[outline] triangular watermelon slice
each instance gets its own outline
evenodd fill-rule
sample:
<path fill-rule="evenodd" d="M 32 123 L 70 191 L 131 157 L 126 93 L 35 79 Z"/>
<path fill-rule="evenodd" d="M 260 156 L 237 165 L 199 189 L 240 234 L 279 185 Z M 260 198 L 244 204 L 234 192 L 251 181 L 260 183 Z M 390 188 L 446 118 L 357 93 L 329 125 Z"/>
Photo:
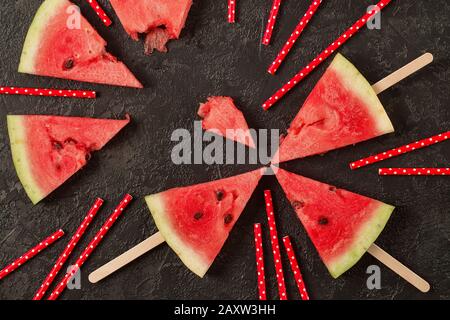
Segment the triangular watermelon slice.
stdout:
<path fill-rule="evenodd" d="M 89 23 L 85 18 L 70 8 L 77 8 L 69 0 L 46 0 L 42 4 L 36 14 L 27 34 L 23 49 L 19 67 L 19 72 L 43 76 L 47 76 L 72 80 L 96 83 L 142 88 L 141 84 L 125 65 L 105 50 L 106 42 Z"/>
<path fill-rule="evenodd" d="M 202 118 L 202 126 L 204 130 L 219 134 L 231 140 L 233 140 L 246 145 L 252 148 L 255 148 L 255 144 L 247 123 L 243 114 L 235 105 L 232 98 L 228 97 L 209 97 L 207 102 L 201 104 L 197 114 Z"/>
<path fill-rule="evenodd" d="M 278 180 L 320 255 L 322 259 L 332 276 L 336 278 L 356 264 L 363 255 L 375 241 L 385 226 L 392 212 L 394 207 L 376 200 L 341 189 L 291 173 L 282 169 L 277 168 L 275 172 Z"/>
<path fill-rule="evenodd" d="M 341 54 L 337 54 L 333 61 L 313 90 L 291 124 L 287 135 L 281 144 L 278 155 L 274 159 L 274 163 L 287 161 L 319 154 L 360 142 L 394 131 L 392 124 L 376 94 L 368 82 L 356 68 Z"/>
<path fill-rule="evenodd" d="M 138 40 L 140 34 L 146 34 L 145 45 L 145 54 L 151 54 L 155 49 L 161 52 L 167 52 L 166 43 L 171 39 L 178 39 L 183 28 L 192 4 L 192 0 L 110 0 L 111 3 L 125 30 L 134 40 Z"/>
<path fill-rule="evenodd" d="M 240 216 L 257 185 L 265 169 L 264 168 L 252 172 L 210 182 L 191 186 L 172 189 L 146 197 L 146 201 L 159 230 L 168 244 L 175 252 L 189 269 L 199 276 L 203 277 L 220 251 L 234 225 Z"/>
<path fill-rule="evenodd" d="M 30 115 L 7 115 L 7 121 L 13 159 L 17 174 L 25 190 L 32 202 L 36 204 L 61 185 L 69 178 L 86 164 L 90 157 L 91 152 L 99 150 L 125 126 L 129 123 L 130 119 L 116 120 L 70 117 Z"/>

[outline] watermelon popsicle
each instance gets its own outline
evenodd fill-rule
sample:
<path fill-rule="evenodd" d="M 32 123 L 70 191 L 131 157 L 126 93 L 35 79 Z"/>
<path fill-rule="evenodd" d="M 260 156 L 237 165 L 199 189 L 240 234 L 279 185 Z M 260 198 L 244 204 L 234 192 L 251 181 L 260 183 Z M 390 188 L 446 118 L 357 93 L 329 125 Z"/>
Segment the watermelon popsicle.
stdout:
<path fill-rule="evenodd" d="M 426 53 L 375 84 L 372 87 L 359 71 L 344 57 L 340 53 L 336 56 L 324 74 L 310 94 L 291 124 L 286 136 L 282 142 L 278 151 L 274 158 L 273 163 L 279 163 L 324 153 L 333 150 L 371 139 L 394 131 L 392 124 L 377 95 L 433 61 L 432 54 Z"/>
<path fill-rule="evenodd" d="M 145 41 L 145 53 L 150 54 L 155 50 L 162 52 L 167 52 L 166 43 L 172 39 L 178 39 L 184 26 L 189 12 L 192 5 L 192 0 L 109 0 L 119 18 L 125 30 L 134 40 L 138 40 L 140 34 L 146 34 Z"/>
<path fill-rule="evenodd" d="M 164 242 L 170 246 L 188 268 L 200 277 L 204 276 L 220 251 L 254 191 L 266 169 L 262 168 L 244 174 L 186 187 L 174 188 L 160 193 L 147 196 L 145 200 L 153 217 L 159 232 L 93 272 L 89 276 L 89 280 L 93 283 L 98 282 L 132 261 Z"/>
<path fill-rule="evenodd" d="M 424 293 L 431 289 L 428 283 L 386 253 L 374 243 L 384 228 L 392 213 L 395 208 L 382 202 L 295 174 L 276 167 L 275 171 L 277 179 L 323 261 L 331 275 L 336 279 L 356 264 L 367 251 Z"/>

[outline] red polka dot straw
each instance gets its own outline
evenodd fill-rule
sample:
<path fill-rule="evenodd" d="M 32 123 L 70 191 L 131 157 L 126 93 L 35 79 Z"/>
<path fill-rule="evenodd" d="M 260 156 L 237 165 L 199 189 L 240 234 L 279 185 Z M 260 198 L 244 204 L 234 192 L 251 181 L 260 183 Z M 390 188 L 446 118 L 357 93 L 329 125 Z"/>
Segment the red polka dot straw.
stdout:
<path fill-rule="evenodd" d="M 44 296 L 49 287 L 56 277 L 69 257 L 90 224 L 94 218 L 97 214 L 100 208 L 103 204 L 103 199 L 98 198 L 88 212 L 86 216 L 66 247 L 60 256 L 42 284 L 38 290 L 32 300 L 41 300 Z"/>
<path fill-rule="evenodd" d="M 271 243 L 273 252 L 276 274 L 278 284 L 278 288 L 280 300 L 287 300 L 287 296 L 286 291 L 284 275 L 282 265 L 277 231 L 274 212 L 272 200 L 271 191 L 265 189 L 264 194 L 266 206 L 266 210 L 269 226 Z"/>
<path fill-rule="evenodd" d="M 51 89 L 35 88 L 28 88 L 10 87 L 0 86 L 0 94 L 7 95 L 17 95 L 40 96 L 60 97 L 75 98 L 89 98 L 91 99 L 96 98 L 96 91 L 74 90 Z"/>
<path fill-rule="evenodd" d="M 394 157 L 420 149 L 450 139 L 450 131 L 446 131 L 448 132 L 441 133 L 432 137 L 420 140 L 403 146 L 399 147 L 371 156 L 359 160 L 351 163 L 350 166 L 351 169 L 358 169 L 366 166 L 372 164 Z"/>
<path fill-rule="evenodd" d="M 304 68 L 300 71 L 280 89 L 267 100 L 262 106 L 264 110 L 268 110 L 270 108 L 301 81 L 318 66 L 324 61 L 346 42 L 366 24 L 368 20 L 369 20 L 381 10 L 387 6 L 392 0 L 381 0 L 374 9 L 368 12 L 337 39 Z"/>
<path fill-rule="evenodd" d="M 0 271 L 0 280 L 8 275 L 35 256 L 62 237 L 64 235 L 64 231 L 60 229 L 42 241 L 37 245 L 22 255 L 20 257 Z"/>
<path fill-rule="evenodd" d="M 264 264 L 264 260 L 262 240 L 262 232 L 260 223 L 254 224 L 255 246 L 256 259 L 257 273 L 258 288 L 259 296 L 259 300 L 267 300 L 266 292 L 265 275 Z"/>
<path fill-rule="evenodd" d="M 313 0 L 310 6 L 296 27 L 294 31 L 290 36 L 288 40 L 285 44 L 282 49 L 279 53 L 277 57 L 267 71 L 271 74 L 274 75 L 300 36 L 301 34 L 309 23 L 312 18 L 322 2 L 322 0 Z"/>
<path fill-rule="evenodd" d="M 236 7 L 236 1 L 238 0 L 228 0 L 228 22 L 231 23 L 235 23 Z"/>
<path fill-rule="evenodd" d="M 261 42 L 265 45 L 269 45 L 270 43 L 277 17 L 281 3 L 281 0 L 274 0 L 272 5 L 267 24 L 266 29 L 263 36 L 263 41 Z"/>
<path fill-rule="evenodd" d="M 284 236 L 283 241 L 284 245 L 289 258 L 290 265 L 295 278 L 298 289 L 302 300 L 309 300 L 309 296 L 306 289 L 302 276 L 299 266 L 296 259 L 294 250 L 290 240 L 289 236 Z"/>
<path fill-rule="evenodd" d="M 446 176 L 450 175 L 450 167 L 444 168 L 379 168 L 379 175 L 384 176 L 440 176 Z"/>
<path fill-rule="evenodd" d="M 90 5 L 94 10 L 98 16 L 106 26 L 110 26 L 112 23 L 112 22 L 105 12 L 101 7 L 96 0 L 88 0 L 88 2 Z"/>
<path fill-rule="evenodd" d="M 122 214 L 124 210 L 129 204 L 132 199 L 133 199 L 131 195 L 127 194 L 114 211 L 106 221 L 92 240 L 88 245 L 75 263 L 73 268 L 68 272 L 66 274 L 63 279 L 56 287 L 50 295 L 48 300 L 56 300 L 61 294 L 65 289 L 68 283 L 86 261 L 96 248 L 100 244 L 104 237 L 117 220 Z"/>

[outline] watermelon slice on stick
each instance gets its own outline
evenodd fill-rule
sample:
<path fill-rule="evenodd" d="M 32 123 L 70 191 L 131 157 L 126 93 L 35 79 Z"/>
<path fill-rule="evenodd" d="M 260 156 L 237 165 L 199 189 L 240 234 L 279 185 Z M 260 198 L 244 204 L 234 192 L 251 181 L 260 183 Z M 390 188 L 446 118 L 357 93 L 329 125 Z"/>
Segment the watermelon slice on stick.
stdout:
<path fill-rule="evenodd" d="M 192 4 L 192 0 L 109 0 L 119 18 L 125 30 L 134 40 L 138 40 L 140 34 L 146 34 L 145 43 L 145 53 L 150 54 L 155 50 L 162 52 L 167 52 L 166 43 L 172 39 L 178 39 L 184 26 Z"/>
<path fill-rule="evenodd" d="M 124 120 L 117 120 L 37 115 L 7 115 L 7 122 L 14 165 L 19 178 L 27 194 L 33 203 L 36 204 L 61 185 L 75 173 L 85 166 L 92 152 L 99 150 L 123 128 L 130 122 L 129 116 Z"/>
<path fill-rule="evenodd" d="M 228 97 L 209 97 L 207 102 L 201 104 L 197 114 L 202 118 L 202 126 L 204 130 L 219 134 L 231 140 L 233 140 L 255 149 L 255 144 L 249 128 L 244 116 L 240 110 L 235 105 L 232 98 Z"/>
<path fill-rule="evenodd" d="M 204 276 L 221 249 L 255 189 L 266 169 L 262 168 L 248 173 L 196 185 L 171 189 L 160 193 L 147 196 L 146 201 L 159 231 L 148 239 L 91 273 L 88 279 L 93 283 L 98 282 L 155 247 L 166 241 L 188 268 L 200 277 Z"/>
<path fill-rule="evenodd" d="M 380 93 L 433 61 L 433 56 L 427 53 L 370 87 L 367 81 L 357 69 L 344 57 L 338 53 L 301 108 L 299 112 L 291 124 L 278 152 L 274 158 L 274 163 L 277 163 L 319 154 L 374 138 L 394 131 L 392 124 L 376 94 Z"/>
<path fill-rule="evenodd" d="M 394 263 L 388 259 L 386 255 L 379 254 L 382 250 L 373 244 L 385 226 L 390 217 L 394 207 L 376 200 L 298 175 L 279 168 L 274 168 L 278 180 L 291 204 L 307 232 L 332 277 L 337 278 L 357 263 L 366 251 L 378 258 L 389 267 L 420 290 L 425 292 L 429 290 L 429 284 L 410 270 L 398 262 Z"/>
<path fill-rule="evenodd" d="M 124 64 L 105 50 L 106 42 L 80 13 L 78 8 L 68 0 L 45 0 L 39 8 L 29 29 L 24 45 L 19 67 L 19 72 L 31 74 L 87 82 L 141 88 L 141 84 Z"/>

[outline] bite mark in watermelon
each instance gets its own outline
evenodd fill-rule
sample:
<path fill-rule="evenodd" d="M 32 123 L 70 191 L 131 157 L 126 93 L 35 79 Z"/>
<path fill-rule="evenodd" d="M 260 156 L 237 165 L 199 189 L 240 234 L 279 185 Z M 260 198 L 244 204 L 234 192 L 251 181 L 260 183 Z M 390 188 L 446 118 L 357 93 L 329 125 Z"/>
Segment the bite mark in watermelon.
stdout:
<path fill-rule="evenodd" d="M 157 194 L 147 196 L 145 199 L 157 226 L 166 241 L 187 267 L 200 277 L 204 276 L 223 246 L 230 232 L 240 216 L 265 170 L 265 168 L 236 176 L 196 185 L 171 189 Z"/>
<path fill-rule="evenodd" d="M 368 82 L 363 76 L 345 57 L 338 53 L 331 64 L 310 94 L 291 124 L 287 134 L 282 143 L 274 162 L 282 162 L 319 154 L 360 142 L 394 131 L 392 124 L 376 94 Z"/>
<path fill-rule="evenodd" d="M 228 97 L 218 97 L 209 97 L 207 102 L 201 104 L 197 114 L 202 118 L 202 126 L 204 130 L 219 134 L 231 140 L 233 140 L 255 149 L 255 144 L 247 123 L 243 114 L 235 105 L 232 98 Z"/>
<path fill-rule="evenodd" d="M 375 241 L 384 228 L 389 219 L 394 207 L 379 201 L 300 176 L 282 169 L 276 169 L 276 176 L 288 199 L 293 207 L 331 275 L 336 278 L 356 264 L 363 255 Z"/>
<path fill-rule="evenodd" d="M 167 52 L 166 43 L 171 39 L 178 39 L 183 28 L 192 4 L 192 0 L 110 0 L 111 3 L 125 30 L 134 40 L 138 40 L 140 34 L 146 34 L 145 45 L 145 54 L 151 54 L 155 49 L 161 52 Z"/>
<path fill-rule="evenodd" d="M 80 28 L 70 25 L 69 20 L 71 20 L 69 7 L 74 6 L 69 0 L 45 0 L 39 8 L 29 29 L 23 48 L 18 71 L 24 73 L 87 82 L 142 88 L 142 85 L 125 65 L 105 50 L 106 42 L 89 23 L 84 17 L 80 17 Z"/>
<path fill-rule="evenodd" d="M 85 166 L 92 152 L 99 150 L 123 128 L 130 122 L 128 115 L 126 120 L 116 120 L 70 117 L 31 115 L 7 115 L 7 122 L 14 165 L 19 178 L 27 194 L 33 203 L 36 204 L 61 185 L 75 173 Z"/>

